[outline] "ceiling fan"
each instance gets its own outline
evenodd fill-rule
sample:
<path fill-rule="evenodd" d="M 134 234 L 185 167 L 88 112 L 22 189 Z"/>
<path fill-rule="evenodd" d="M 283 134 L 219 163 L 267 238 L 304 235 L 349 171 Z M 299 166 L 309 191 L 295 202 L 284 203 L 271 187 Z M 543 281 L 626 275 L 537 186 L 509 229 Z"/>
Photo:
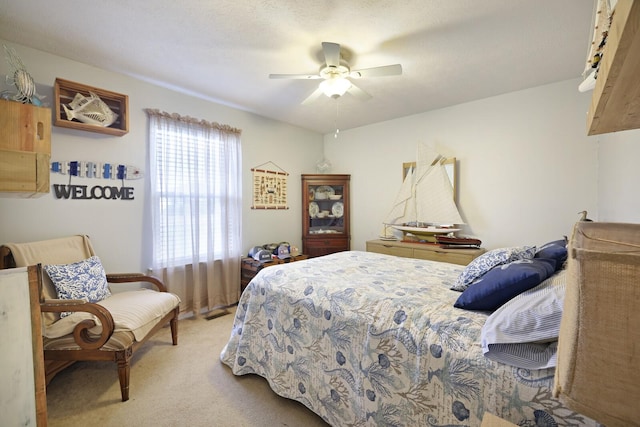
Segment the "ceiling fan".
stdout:
<path fill-rule="evenodd" d="M 371 77 L 398 75 L 402 75 L 402 66 L 398 64 L 383 66 L 357 70 L 351 70 L 347 61 L 343 60 L 340 53 L 341 48 L 340 44 L 328 42 L 322 42 L 322 49 L 325 60 L 325 64 L 321 66 L 318 74 L 270 74 L 268 78 L 275 79 L 323 79 L 318 88 L 308 97 L 301 103 L 305 105 L 315 100 L 323 94 L 329 97 L 338 98 L 348 92 L 353 95 L 361 99 L 367 99 L 372 96 L 354 84 L 350 79 L 355 79 Z"/>

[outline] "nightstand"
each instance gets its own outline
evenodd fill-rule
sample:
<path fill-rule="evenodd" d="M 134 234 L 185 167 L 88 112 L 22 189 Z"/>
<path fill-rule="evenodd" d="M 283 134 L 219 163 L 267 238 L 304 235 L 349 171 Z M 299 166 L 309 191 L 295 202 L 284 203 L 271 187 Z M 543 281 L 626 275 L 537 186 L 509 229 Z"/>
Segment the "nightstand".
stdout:
<path fill-rule="evenodd" d="M 266 267 L 291 262 L 304 260 L 308 258 L 308 255 L 301 254 L 299 255 L 284 259 L 280 259 L 276 258 L 271 261 L 261 263 L 252 258 L 248 257 L 242 258 L 241 267 L 241 292 L 243 292 L 246 287 L 259 271 Z"/>

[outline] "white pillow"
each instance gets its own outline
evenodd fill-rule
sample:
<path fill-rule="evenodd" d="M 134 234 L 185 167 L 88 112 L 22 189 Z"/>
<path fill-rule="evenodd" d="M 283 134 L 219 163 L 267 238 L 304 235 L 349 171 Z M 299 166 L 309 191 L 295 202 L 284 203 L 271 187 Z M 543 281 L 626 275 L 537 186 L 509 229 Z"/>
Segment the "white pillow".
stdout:
<path fill-rule="evenodd" d="M 526 291 L 515 297 L 500 307 L 488 317 L 481 331 L 481 342 L 484 355 L 493 360 L 515 366 L 530 369 L 541 369 L 555 366 L 556 358 L 557 343 L 563 307 L 566 284 L 566 270 L 561 270 L 533 289 Z"/>

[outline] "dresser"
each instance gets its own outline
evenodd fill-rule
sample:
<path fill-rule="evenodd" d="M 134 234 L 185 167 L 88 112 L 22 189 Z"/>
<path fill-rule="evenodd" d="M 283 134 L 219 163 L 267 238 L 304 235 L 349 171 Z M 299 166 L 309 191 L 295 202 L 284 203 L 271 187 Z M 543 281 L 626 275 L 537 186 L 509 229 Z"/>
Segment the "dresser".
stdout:
<path fill-rule="evenodd" d="M 371 252 L 392 255 L 410 258 L 422 259 L 464 265 L 468 264 L 474 259 L 487 251 L 483 248 L 475 249 L 443 249 L 438 246 L 424 243 L 413 243 L 398 241 L 374 240 L 366 241 L 366 251 Z"/>

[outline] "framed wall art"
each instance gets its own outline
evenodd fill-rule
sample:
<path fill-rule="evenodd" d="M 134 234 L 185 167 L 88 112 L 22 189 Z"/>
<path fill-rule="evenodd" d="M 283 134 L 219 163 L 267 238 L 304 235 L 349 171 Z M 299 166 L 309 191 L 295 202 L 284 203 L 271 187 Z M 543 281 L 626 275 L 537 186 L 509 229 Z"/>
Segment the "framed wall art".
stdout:
<path fill-rule="evenodd" d="M 56 126 L 101 133 L 117 136 L 124 136 L 129 130 L 128 96 L 110 91 L 93 87 L 62 79 L 56 78 L 54 86 L 54 98 L 55 110 L 54 125 Z"/>

